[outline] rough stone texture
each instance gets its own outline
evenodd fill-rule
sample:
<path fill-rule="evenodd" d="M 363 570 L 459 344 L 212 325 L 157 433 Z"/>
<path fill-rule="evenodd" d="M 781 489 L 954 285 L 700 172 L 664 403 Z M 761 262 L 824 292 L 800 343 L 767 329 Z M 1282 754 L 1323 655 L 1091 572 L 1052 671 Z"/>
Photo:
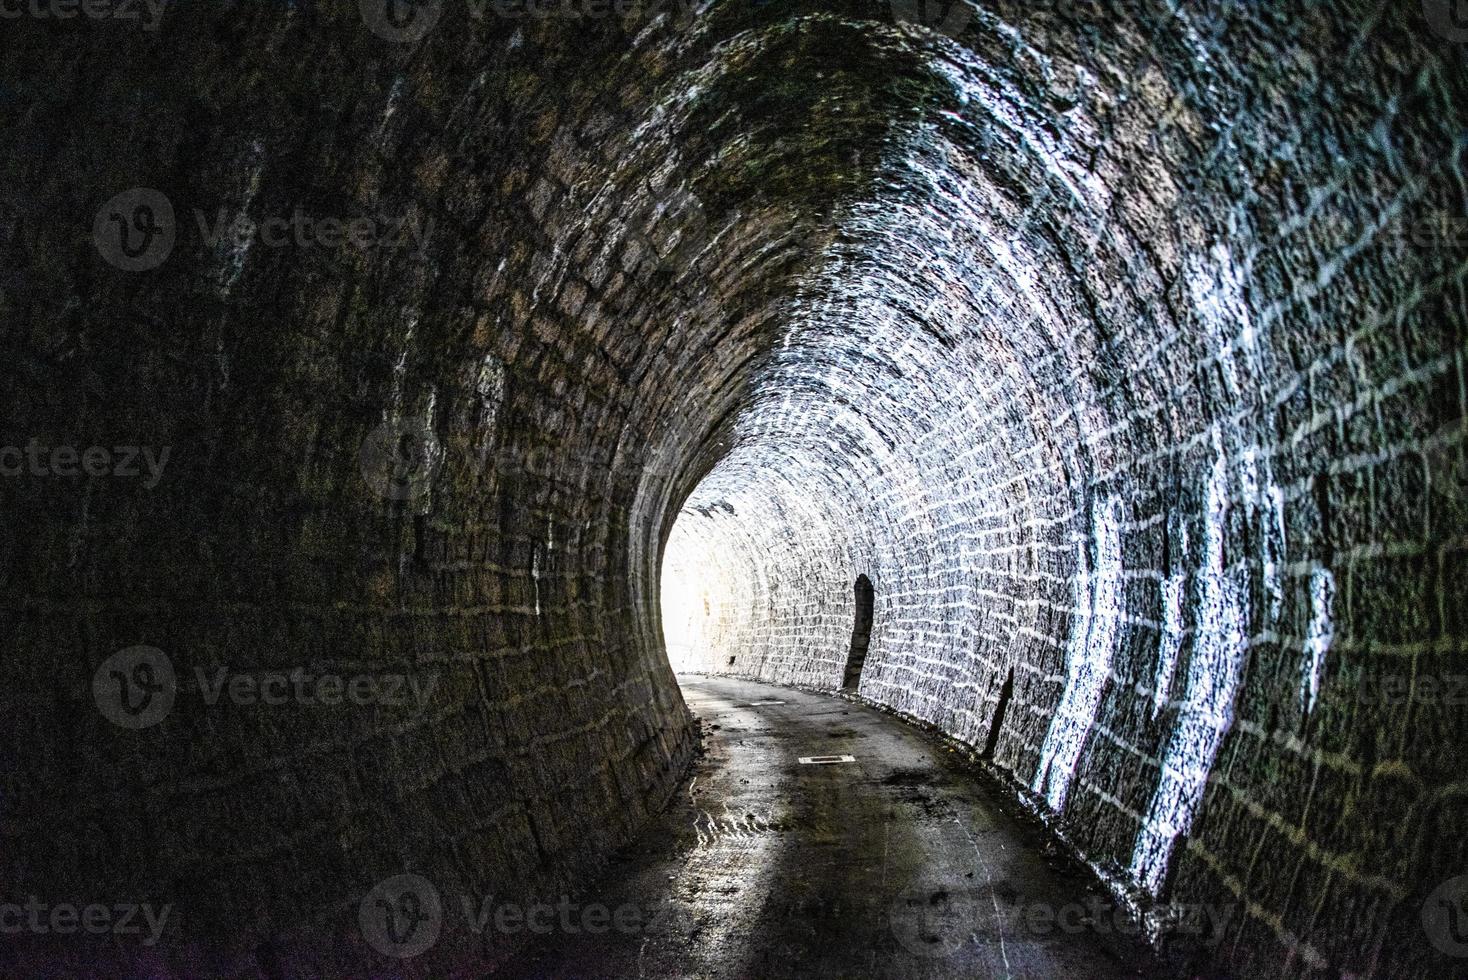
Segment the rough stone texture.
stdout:
<path fill-rule="evenodd" d="M 1463 216 L 1464 51 L 1410 10 L 1351 3 L 995 6 L 924 29 L 904 4 L 795 5 L 780 0 L 614 19 L 498 18 L 454 2 L 422 42 L 392 43 L 365 30 L 353 5 L 181 4 L 152 32 L 121 23 L 6 22 L 0 88 L 4 444 L 170 446 L 164 479 L 4 479 L 5 762 L 0 797 L 5 889 L 54 901 L 174 901 L 178 928 L 162 951 L 68 943 L 76 962 L 115 956 L 162 974 L 346 973 L 382 963 L 356 936 L 356 903 L 378 879 L 407 870 L 432 878 L 447 896 L 565 892 L 640 827 L 683 771 L 692 731 L 659 642 L 658 565 L 699 605 L 669 624 L 677 663 L 791 683 L 839 685 L 858 571 L 872 577 L 878 602 L 862 693 L 982 745 L 1005 677 L 1015 683 L 995 757 L 1043 797 L 1094 861 L 1161 900 L 1242 904 L 1225 960 L 1238 974 L 1432 976 L 1442 970 L 1415 923 L 1424 894 L 1462 867 L 1461 705 L 1360 703 L 1361 679 L 1464 669 L 1464 244 L 1418 236 L 1420 221 Z M 437 676 L 427 709 L 206 706 L 191 677 L 217 667 Z M 312 215 L 432 220 L 423 250 L 208 245 L 194 214 L 289 215 L 297 205 Z M 138 733 L 110 726 L 91 701 L 94 670 L 133 643 L 166 650 L 184 685 L 167 719 Z M 178 245 L 158 270 L 126 274 L 103 261 L 92 239 L 93 217 L 115 193 L 156 187 L 177 210 Z M 362 478 L 358 447 L 382 425 L 438 444 L 407 500 L 385 500 Z M 410 969 L 435 976 L 504 952 L 453 932 Z"/>

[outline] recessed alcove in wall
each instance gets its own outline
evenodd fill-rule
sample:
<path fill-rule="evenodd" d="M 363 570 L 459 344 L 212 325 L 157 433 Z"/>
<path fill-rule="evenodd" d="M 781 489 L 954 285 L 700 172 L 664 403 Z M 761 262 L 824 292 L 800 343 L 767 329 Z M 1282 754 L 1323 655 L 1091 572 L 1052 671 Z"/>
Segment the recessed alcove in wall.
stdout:
<path fill-rule="evenodd" d="M 852 691 L 858 690 L 869 647 L 874 610 L 874 588 L 868 576 L 860 574 L 854 584 L 854 602 L 856 611 L 848 657 L 842 684 L 843 690 Z"/>

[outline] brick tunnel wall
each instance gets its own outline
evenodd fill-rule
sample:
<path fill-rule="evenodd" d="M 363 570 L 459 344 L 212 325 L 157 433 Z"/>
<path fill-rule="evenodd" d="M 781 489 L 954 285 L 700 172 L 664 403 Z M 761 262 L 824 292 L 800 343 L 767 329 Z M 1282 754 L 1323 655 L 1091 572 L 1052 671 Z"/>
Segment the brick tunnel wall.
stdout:
<path fill-rule="evenodd" d="M 157 479 L 38 473 L 4 455 L 4 619 L 10 644 L 0 808 L 5 888 L 52 902 L 148 900 L 177 906 L 162 947 L 66 944 L 77 965 L 165 974 L 348 973 L 385 962 L 358 934 L 357 903 L 383 878 L 409 871 L 458 896 L 548 897 L 577 888 L 673 789 L 693 735 L 661 646 L 665 627 L 676 665 L 828 687 L 840 683 L 858 571 L 872 577 L 878 606 L 862 693 L 977 743 L 988 737 L 1002 680 L 1016 678 L 995 756 L 1055 808 L 1093 860 L 1163 900 L 1242 904 L 1226 951 L 1237 971 L 1432 973 L 1431 950 L 1385 940 L 1462 860 L 1452 768 L 1461 707 L 1357 703 L 1361 677 L 1447 673 L 1463 656 L 1455 574 L 1463 555 L 1463 247 L 1437 219 L 1461 217 L 1462 48 L 1421 21 L 1352 4 L 1207 5 L 1192 13 L 1017 5 L 915 25 L 910 5 L 780 3 L 632 10 L 623 18 L 499 17 L 449 2 L 432 31 L 406 39 L 348 6 L 180 5 L 157 23 L 9 22 L 1 62 L 0 320 L 6 324 L 5 446 L 167 448 Z M 270 705 L 207 693 L 222 676 L 291 673 L 416 680 L 422 702 Z M 373 217 L 416 234 L 364 247 L 214 231 L 221 217 L 286 218 Z M 136 680 L 133 646 L 179 678 L 170 709 L 136 731 L 113 723 L 112 668 Z M 508 951 L 451 927 L 410 969 L 434 976 Z M 172 249 L 114 221 L 139 218 L 131 188 L 146 188 Z M 58 955 L 41 940 L 10 955 L 22 970 Z M 659 565 L 687 603 L 659 611 Z"/>
<path fill-rule="evenodd" d="M 675 668 L 833 689 L 841 684 L 854 622 L 853 579 L 864 572 L 876 586 L 876 613 L 860 693 L 981 747 L 995 736 L 994 758 L 1121 891 L 1160 907 L 1207 903 L 1231 912 L 1230 933 L 1207 957 L 1231 975 L 1437 976 L 1454 966 L 1430 892 L 1464 870 L 1461 772 L 1465 635 L 1465 339 L 1464 46 L 1434 6 L 1397 10 L 1354 4 L 1206 4 L 1178 11 L 1081 5 L 1061 12 L 1022 5 L 938 20 L 908 36 L 937 85 L 931 108 L 882 150 L 880 185 L 836 216 L 841 232 L 800 286 L 802 300 L 717 466 L 692 494 L 671 534 L 664 569 L 664 626 Z"/>
<path fill-rule="evenodd" d="M 689 104 L 688 90 L 717 83 L 720 64 L 684 17 L 583 22 L 497 18 L 460 6 L 417 41 L 370 29 L 354 5 L 197 4 L 168 9 L 161 24 L 7 21 L 0 59 L 3 284 L 5 447 L 41 446 L 40 465 L 6 452 L 1 567 L 9 676 L 0 700 L 5 735 L 0 784 L 3 901 L 172 907 L 163 942 L 7 934 L 0 974 L 143 976 L 449 975 L 493 965 L 515 940 L 464 928 L 460 901 L 551 901 L 578 890 L 669 796 L 690 760 L 697 736 L 660 646 L 656 568 L 663 534 L 705 456 L 703 414 L 740 391 L 743 370 L 710 355 L 707 336 L 680 328 L 692 315 L 752 364 L 764 341 L 762 309 L 807 242 L 774 217 L 713 249 L 710 234 L 747 223 L 730 205 L 708 214 L 683 186 L 706 147 L 677 145 L 692 113 L 717 108 L 717 93 Z M 381 954 L 357 915 L 379 883 L 407 872 L 432 883 L 449 913 L 435 948 L 403 964 Z M 107 448 L 120 472 L 84 473 L 51 447 Z M 372 219 L 380 240 L 296 221 Z M 155 469 L 120 464 L 125 446 L 147 447 Z"/>

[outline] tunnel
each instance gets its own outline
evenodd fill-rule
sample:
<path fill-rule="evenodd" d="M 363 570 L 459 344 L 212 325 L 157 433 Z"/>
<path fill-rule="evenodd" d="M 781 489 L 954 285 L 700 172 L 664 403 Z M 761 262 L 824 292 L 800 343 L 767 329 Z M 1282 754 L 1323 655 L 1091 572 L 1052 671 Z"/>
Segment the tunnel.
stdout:
<path fill-rule="evenodd" d="M 1054 0 L 522 0 L 29 1 L 0 4 L 1 560 L 5 681 L 0 687 L 0 973 L 7 977 L 956 976 L 1444 977 L 1468 972 L 1468 785 L 1459 769 L 1468 738 L 1468 292 L 1468 13 L 1457 0 Z"/>

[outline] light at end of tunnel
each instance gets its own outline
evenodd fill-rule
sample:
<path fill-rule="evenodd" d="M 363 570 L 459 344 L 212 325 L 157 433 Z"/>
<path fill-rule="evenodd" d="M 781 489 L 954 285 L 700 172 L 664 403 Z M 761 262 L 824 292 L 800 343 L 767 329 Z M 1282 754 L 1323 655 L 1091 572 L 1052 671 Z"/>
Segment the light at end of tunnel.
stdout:
<path fill-rule="evenodd" d="M 691 531 L 686 517 L 679 520 L 672 530 L 662 564 L 660 587 L 661 617 L 665 643 L 671 665 L 676 673 L 696 669 L 701 653 L 707 653 L 722 598 L 727 596 L 727 587 L 718 568 L 704 547 L 699 535 Z"/>

